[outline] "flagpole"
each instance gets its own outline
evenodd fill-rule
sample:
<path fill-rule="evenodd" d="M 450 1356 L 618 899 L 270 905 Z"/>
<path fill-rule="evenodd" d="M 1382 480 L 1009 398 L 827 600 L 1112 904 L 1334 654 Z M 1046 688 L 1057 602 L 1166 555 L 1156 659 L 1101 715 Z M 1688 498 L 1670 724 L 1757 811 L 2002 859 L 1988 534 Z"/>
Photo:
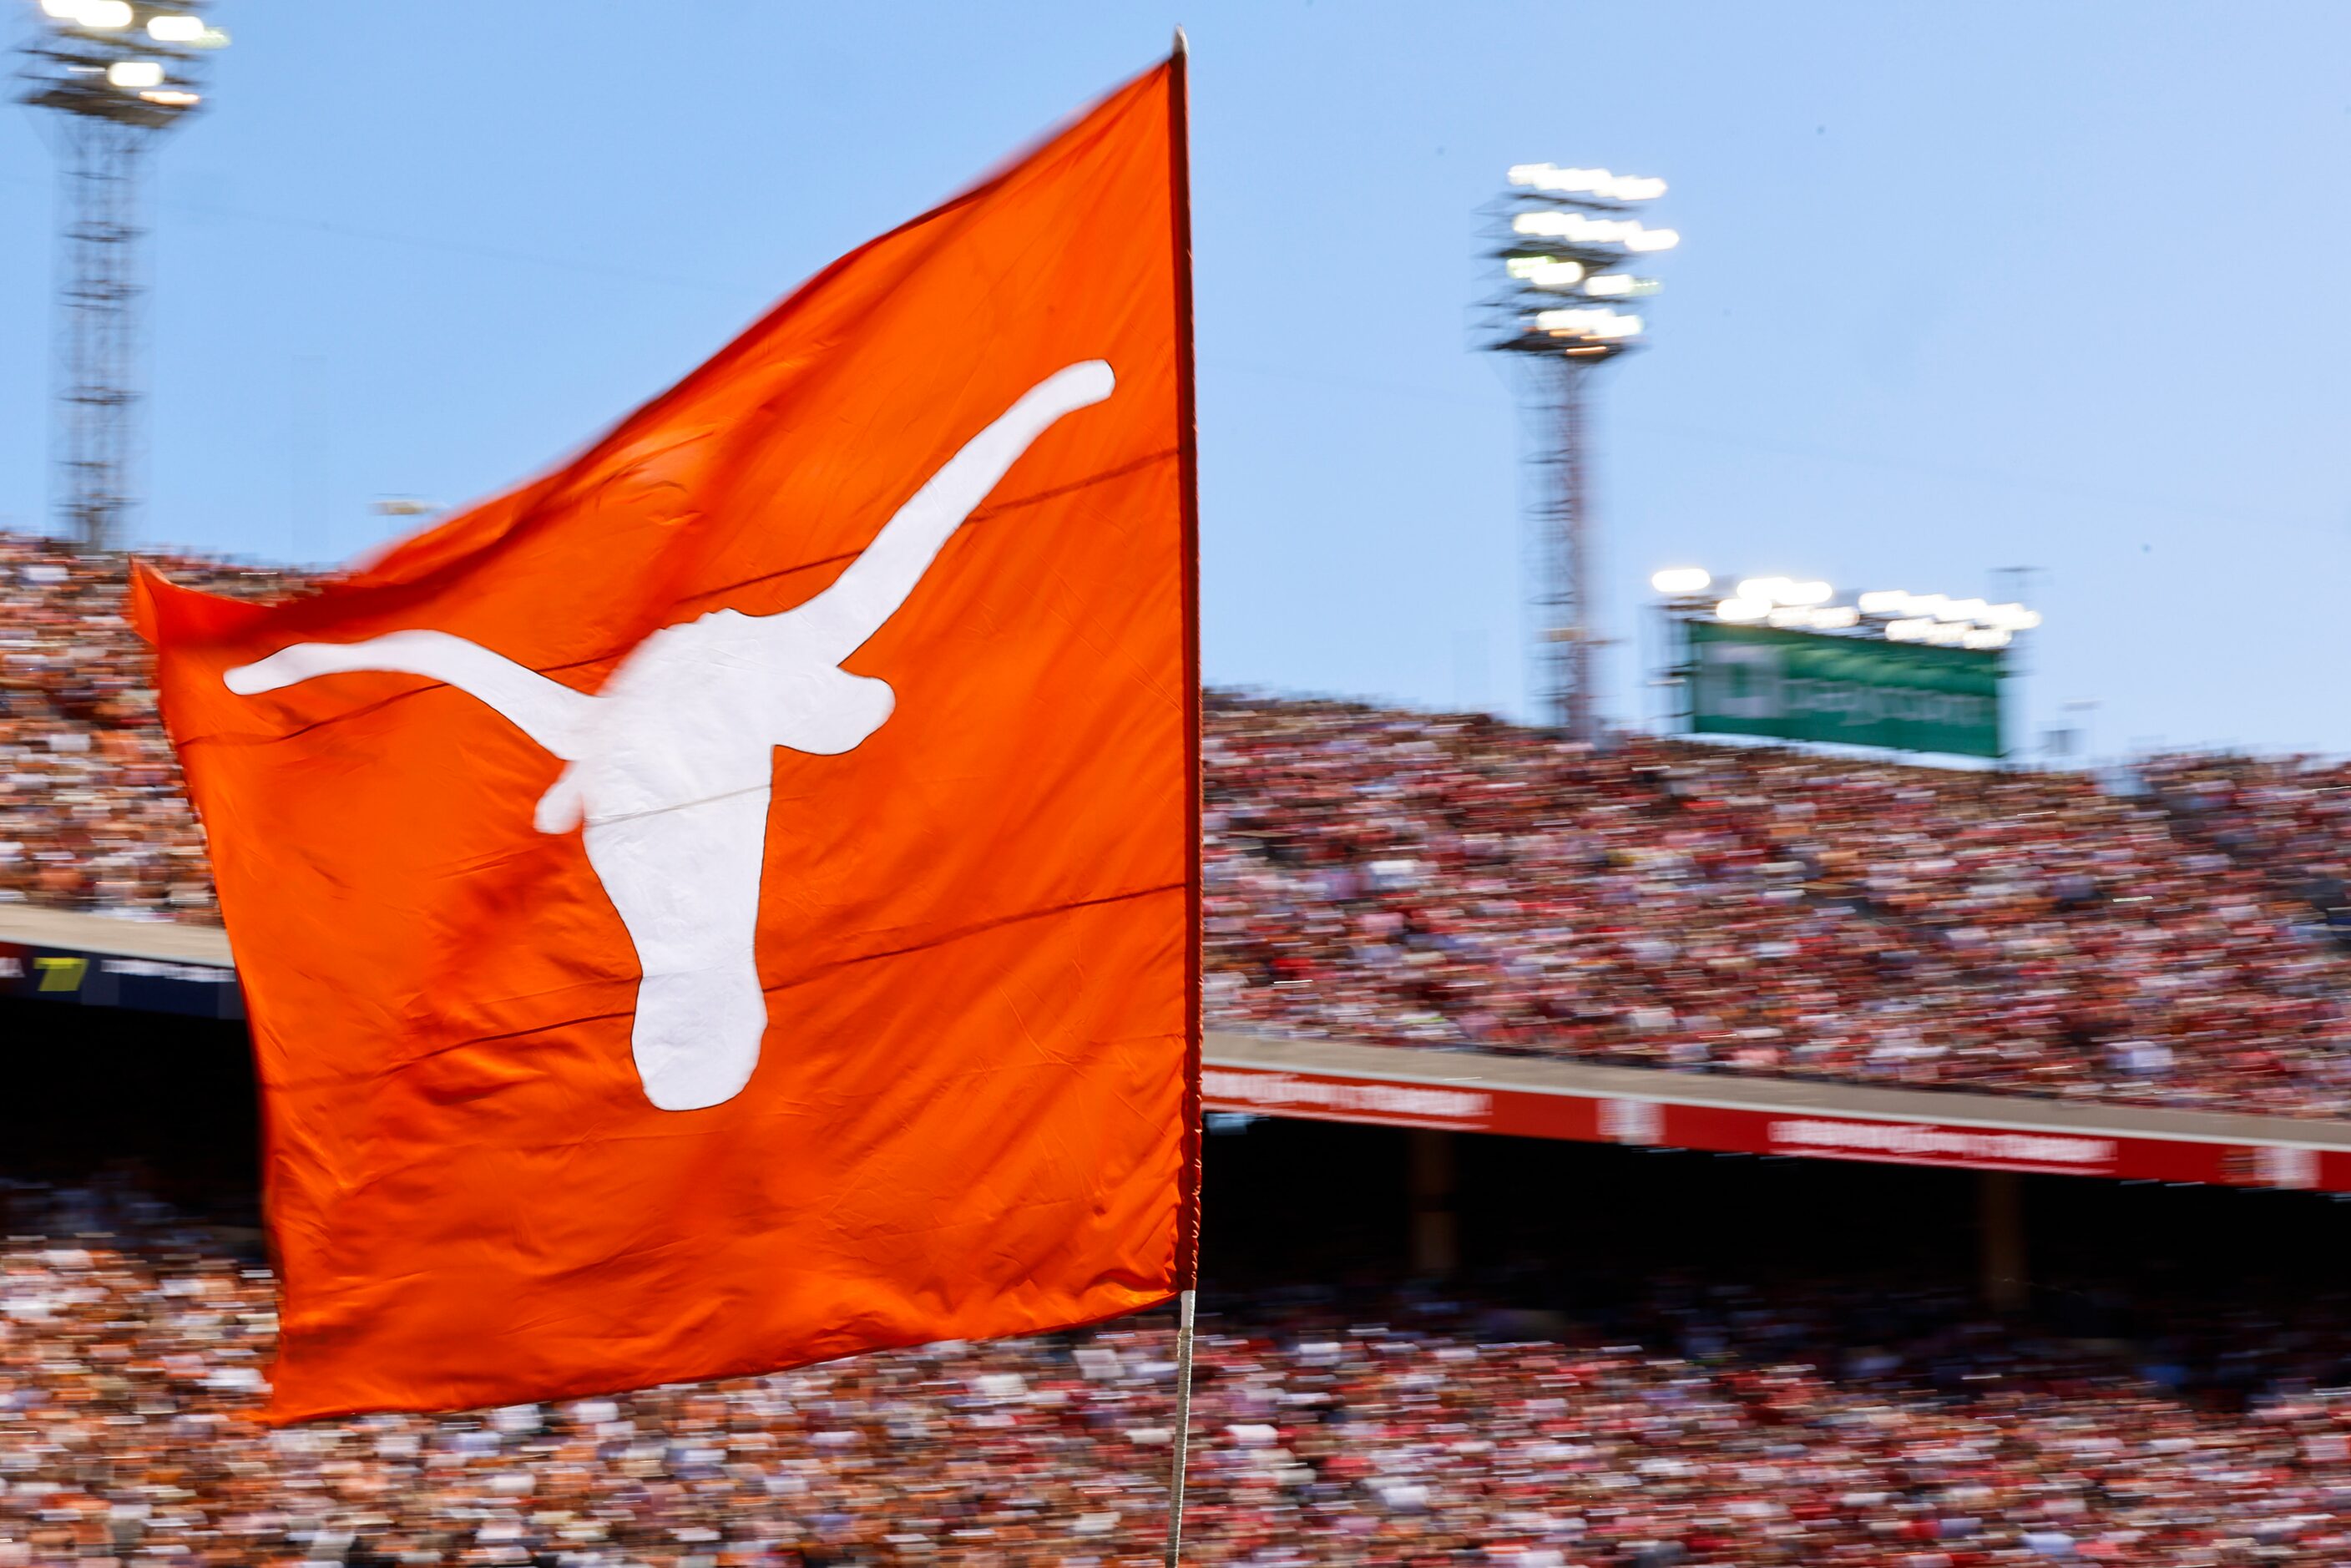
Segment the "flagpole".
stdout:
<path fill-rule="evenodd" d="M 1176 1374 L 1176 1401 L 1172 1441 L 1172 1463 L 1167 1535 L 1165 1555 L 1165 1568 L 1179 1568 L 1189 1427 L 1196 1291 L 1187 1289 L 1179 1293 Z"/>
<path fill-rule="evenodd" d="M 1199 626 L 1197 461 L 1188 150 L 1188 39 L 1180 25 L 1174 33 L 1168 80 L 1172 225 L 1176 318 L 1179 483 L 1182 528 L 1187 758 L 1191 773 L 1188 810 L 1187 1076 L 1185 1107 L 1186 1181 L 1179 1218 L 1176 1276 L 1178 1287 L 1175 1406 L 1165 1568 L 1179 1568 L 1190 1419 L 1197 1277 L 1202 1114 L 1199 1091 L 1202 1047 L 1201 708 Z"/>

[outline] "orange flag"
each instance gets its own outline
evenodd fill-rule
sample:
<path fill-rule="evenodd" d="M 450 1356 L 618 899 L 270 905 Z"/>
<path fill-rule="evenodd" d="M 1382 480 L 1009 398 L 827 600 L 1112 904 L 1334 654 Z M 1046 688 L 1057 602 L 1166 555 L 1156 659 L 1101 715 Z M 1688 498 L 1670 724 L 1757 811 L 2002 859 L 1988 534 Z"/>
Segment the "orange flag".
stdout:
<path fill-rule="evenodd" d="M 773 1369 L 884 1346 L 1061 1328 L 1156 1304 L 1189 1283 L 1197 1163 L 1197 674 L 1186 183 L 1181 56 L 1126 86 L 1015 167 L 834 264 L 707 363 L 557 472 L 441 524 L 317 596 L 264 607 L 185 591 L 142 570 L 134 601 L 157 653 L 163 713 L 205 825 L 266 1094 L 267 1211 L 283 1286 L 272 1417 L 496 1405 Z"/>

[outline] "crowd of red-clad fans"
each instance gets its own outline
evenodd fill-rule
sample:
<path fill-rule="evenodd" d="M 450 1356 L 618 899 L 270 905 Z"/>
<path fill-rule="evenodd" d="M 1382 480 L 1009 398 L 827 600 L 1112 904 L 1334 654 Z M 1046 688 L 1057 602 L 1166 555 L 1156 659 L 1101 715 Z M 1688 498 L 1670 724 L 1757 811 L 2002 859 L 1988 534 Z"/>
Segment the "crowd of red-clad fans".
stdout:
<path fill-rule="evenodd" d="M 69 551 L 43 538 L 0 532 L 0 900 L 200 920 L 217 918 L 201 835 L 181 788 L 176 764 L 156 719 L 147 653 L 128 622 L 125 558 Z M 155 563 L 188 585 L 246 597 L 286 592 L 299 580 L 282 572 L 160 557 Z"/>
<path fill-rule="evenodd" d="M 2309 1116 L 2351 1114 L 2351 952 L 2325 927 L 2351 873 L 2351 768 L 2229 758 L 2162 757 L 2141 765 L 2127 788 L 2081 772 L 1966 771 L 1635 737 L 1593 752 L 1489 719 L 1212 694 L 1207 706 L 1207 1001 L 1212 1028 L 1554 1056 L 1684 1070 L 1781 1074 Z M 215 918 L 201 842 L 154 716 L 144 651 L 125 622 L 122 558 L 76 554 L 27 536 L 0 535 L 0 898 L 153 917 Z M 284 592 L 305 580 L 192 560 L 166 560 L 173 575 L 227 592 Z"/>
<path fill-rule="evenodd" d="M 1635 1065 L 2022 1092 L 2186 1108 L 2320 1116 L 2351 1113 L 2351 952 L 2327 934 L 2305 868 L 2351 854 L 2346 771 L 2208 758 L 2162 758 L 2122 788 L 2084 773 L 1942 769 L 1635 737 L 1596 752 L 1483 718 L 1377 711 L 1347 704 L 1211 697 L 1207 750 L 1208 1000 L 1211 1024 L 1237 1030 L 1569 1057 Z"/>
<path fill-rule="evenodd" d="M 1757 1564 L 1950 1568 L 2077 1561 L 2115 1565 L 2333 1564 L 2351 1558 L 2351 1353 L 2340 1301 L 2212 1318 L 2210 1340 L 2173 1332 L 2097 1341 L 1975 1317 L 1959 1302 L 1913 1290 L 1661 1283 L 1602 1314 L 1473 1313 L 1456 1303 L 1344 1305 L 1328 1298 L 1231 1303 L 1205 1318 L 1193 1410 L 1186 1563 L 1363 1568 L 1609 1568 Z M 78 1194 L 18 1188 L 0 1265 L 0 1566 L 562 1564 L 567 1568 L 804 1568 L 917 1564 L 985 1568 L 1100 1568 L 1157 1563 L 1172 1430 L 1171 1333 L 1149 1320 L 1063 1336 L 888 1353 L 758 1378 L 435 1417 L 382 1414 L 272 1431 L 256 1424 L 276 1326 L 269 1275 L 162 1214 L 91 1229 Z"/>

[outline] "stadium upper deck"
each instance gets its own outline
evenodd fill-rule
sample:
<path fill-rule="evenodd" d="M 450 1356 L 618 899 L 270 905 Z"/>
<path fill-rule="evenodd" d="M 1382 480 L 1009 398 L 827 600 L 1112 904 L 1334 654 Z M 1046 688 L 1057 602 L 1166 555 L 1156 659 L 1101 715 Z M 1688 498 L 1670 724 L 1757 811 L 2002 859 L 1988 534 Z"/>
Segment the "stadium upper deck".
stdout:
<path fill-rule="evenodd" d="M 2147 765 L 2141 793 L 2115 793 L 2082 774 L 1961 772 L 1637 737 L 1597 754 L 1488 719 L 1212 694 L 1208 706 L 1207 999 L 1210 1028 L 1236 1036 L 1320 1040 L 1772 1080 L 2042 1097 L 2064 1104 L 2310 1118 L 2351 1115 L 2351 956 L 2328 936 L 2314 908 L 2351 868 L 2351 779 L 2343 768 L 2171 757 Z M 0 534 L 0 904 L 209 922 L 214 915 L 200 838 L 153 716 L 143 652 L 123 619 L 121 558 L 73 555 L 37 538 Z M 229 592 L 285 592 L 306 579 L 176 559 L 166 569 Z"/>
<path fill-rule="evenodd" d="M 2286 789 L 2240 788 L 2250 764 L 2174 758 L 2149 768 L 2162 791 L 2118 795 L 2083 773 L 1957 771 L 1642 738 L 1594 754 L 1489 720 L 1228 696 L 1212 700 L 1208 754 L 1209 1017 L 1235 1031 L 1418 1044 L 1696 1071 L 2026 1093 L 2079 1101 L 2314 1117 L 2343 1116 L 2351 1056 L 2351 956 L 2317 927 L 2306 862 L 2343 857 L 2346 795 L 2339 771 Z M 2292 824 L 2266 837 L 2236 823 L 2290 813 Z"/>

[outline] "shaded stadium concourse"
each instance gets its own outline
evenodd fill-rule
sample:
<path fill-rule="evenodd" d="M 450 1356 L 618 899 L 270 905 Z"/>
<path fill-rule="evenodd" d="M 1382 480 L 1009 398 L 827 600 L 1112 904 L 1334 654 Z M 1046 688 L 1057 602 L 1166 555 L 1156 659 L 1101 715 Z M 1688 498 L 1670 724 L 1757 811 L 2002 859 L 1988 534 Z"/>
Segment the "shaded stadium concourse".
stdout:
<path fill-rule="evenodd" d="M 219 1224 L 246 1228 L 257 1223 L 259 1113 L 244 1024 L 0 998 L 0 1065 L 9 1087 L 0 1097 L 0 1178 L 64 1185 L 110 1177 Z"/>
<path fill-rule="evenodd" d="M 2127 1337 L 2159 1330 L 2167 1305 L 2209 1310 L 2295 1301 L 2351 1288 L 2351 1205 L 2322 1194 L 2047 1176 L 2011 1178 L 1941 1169 L 1692 1153 L 1260 1119 L 1207 1138 L 1203 1286 L 1211 1301 L 1262 1291 L 1313 1287 L 1375 1291 L 1438 1272 L 1468 1296 L 1531 1309 L 1602 1315 L 1668 1275 L 1692 1283 L 1945 1289 L 1984 1295 L 1988 1265 L 2014 1270 L 2030 1286 L 2006 1303 L 2067 1333 Z M 2022 1216 L 2022 1258 L 1986 1257 L 1984 1196 L 2011 1181 Z M 1430 1269 L 1429 1210 L 1450 1211 L 1454 1269 Z M 1451 1195 L 1432 1204 L 1425 1178 L 1430 1142 L 1449 1149 Z"/>

